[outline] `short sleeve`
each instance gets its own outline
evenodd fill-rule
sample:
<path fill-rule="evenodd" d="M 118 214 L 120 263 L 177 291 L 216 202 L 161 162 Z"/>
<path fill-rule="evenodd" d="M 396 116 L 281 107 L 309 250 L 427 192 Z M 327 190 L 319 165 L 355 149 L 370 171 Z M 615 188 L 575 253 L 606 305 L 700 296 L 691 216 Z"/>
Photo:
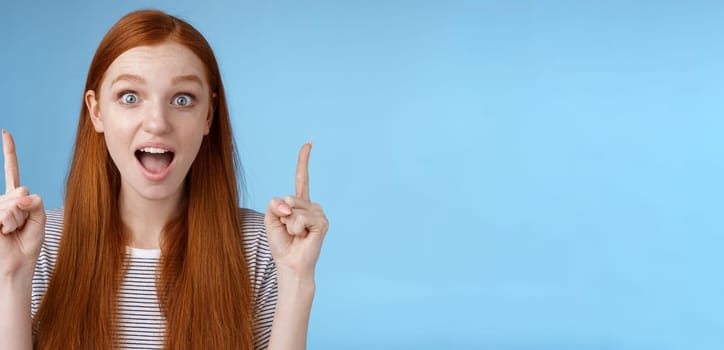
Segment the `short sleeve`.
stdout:
<path fill-rule="evenodd" d="M 242 229 L 244 237 L 244 248 L 247 260 L 253 292 L 254 324 L 253 330 L 254 336 L 254 348 L 258 350 L 267 349 L 270 338 L 272 325 L 277 299 L 277 279 L 276 268 L 269 247 L 262 214 L 248 209 L 242 209 Z"/>
<path fill-rule="evenodd" d="M 261 284 L 256 294 L 255 307 L 255 321 L 254 334 L 255 344 L 254 348 L 258 350 L 263 349 L 267 349 L 271 333 L 272 322 L 274 315 L 277 298 L 277 289 L 276 268 L 271 258 L 266 267 Z"/>
<path fill-rule="evenodd" d="M 45 294 L 53 272 L 60 242 L 60 238 L 63 227 L 63 209 L 53 209 L 46 212 L 45 236 L 35 267 L 32 283 L 31 314 L 33 318 L 38 310 L 41 302 Z"/>

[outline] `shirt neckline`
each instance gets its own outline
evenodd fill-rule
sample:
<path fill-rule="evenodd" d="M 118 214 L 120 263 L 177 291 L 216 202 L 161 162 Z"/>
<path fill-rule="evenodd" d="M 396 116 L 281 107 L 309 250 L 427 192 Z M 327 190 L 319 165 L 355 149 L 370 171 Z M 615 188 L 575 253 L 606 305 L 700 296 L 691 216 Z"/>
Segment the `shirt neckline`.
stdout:
<path fill-rule="evenodd" d="M 128 254 L 132 257 L 143 258 L 160 258 L 161 254 L 161 250 L 158 248 L 149 249 L 130 247 L 132 246 L 126 246 L 126 250 Z"/>

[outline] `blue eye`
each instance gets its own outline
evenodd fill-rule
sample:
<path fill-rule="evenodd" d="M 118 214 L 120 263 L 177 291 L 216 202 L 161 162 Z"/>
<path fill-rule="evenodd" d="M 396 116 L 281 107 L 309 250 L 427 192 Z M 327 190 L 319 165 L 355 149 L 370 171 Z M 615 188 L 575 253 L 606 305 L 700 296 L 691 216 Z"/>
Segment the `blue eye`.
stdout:
<path fill-rule="evenodd" d="M 174 99 L 174 103 L 179 106 L 189 106 L 192 102 L 193 97 L 191 95 L 187 94 L 179 94 L 181 95 L 177 95 Z"/>
<path fill-rule="evenodd" d="M 138 96 L 134 93 L 130 92 L 126 92 L 121 95 L 120 98 L 123 104 L 133 104 L 137 102 L 138 100 Z"/>

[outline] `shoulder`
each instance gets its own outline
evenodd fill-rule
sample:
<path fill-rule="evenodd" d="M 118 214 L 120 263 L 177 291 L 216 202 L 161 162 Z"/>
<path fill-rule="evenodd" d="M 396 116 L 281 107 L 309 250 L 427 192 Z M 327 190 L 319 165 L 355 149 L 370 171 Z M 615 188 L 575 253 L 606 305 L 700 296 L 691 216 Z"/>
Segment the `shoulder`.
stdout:
<path fill-rule="evenodd" d="M 240 208 L 239 211 L 240 212 L 242 237 L 245 245 L 250 244 L 266 243 L 266 234 L 264 222 L 264 215 L 254 210 L 245 208 Z"/>
<path fill-rule="evenodd" d="M 240 212 L 241 220 L 244 251 L 250 269 L 254 272 L 260 272 L 266 269 L 272 260 L 271 252 L 269 248 L 264 222 L 264 214 L 247 208 L 240 208 Z"/>
<path fill-rule="evenodd" d="M 245 246 L 252 245 L 264 245 L 268 246 L 265 229 L 264 220 L 264 214 L 254 210 L 241 207 L 239 211 L 242 225 L 242 233 Z M 57 209 L 46 210 L 45 237 L 44 245 L 48 244 L 57 248 L 62 234 L 64 221 L 64 212 L 63 208 L 55 208 Z"/>
<path fill-rule="evenodd" d="M 62 226 L 64 221 L 64 208 L 56 208 L 54 209 L 46 210 L 46 230 L 51 229 L 51 230 L 56 229 L 62 230 Z"/>
<path fill-rule="evenodd" d="M 240 208 L 239 211 L 242 222 L 242 229 L 245 233 L 248 231 L 264 231 L 264 214 L 254 210 L 246 208 Z"/>
<path fill-rule="evenodd" d="M 247 257 L 250 258 L 250 255 L 271 256 L 269 251 L 267 237 L 264 222 L 264 214 L 248 208 L 240 208 L 241 226 L 243 243 Z"/>
<path fill-rule="evenodd" d="M 259 289 L 261 282 L 266 275 L 270 274 L 274 267 L 274 263 L 266 234 L 266 229 L 264 225 L 264 214 L 251 209 L 241 208 L 239 212 L 241 216 L 241 230 L 244 249 L 244 254 L 255 289 Z"/>
<path fill-rule="evenodd" d="M 246 208 L 240 208 L 239 212 L 241 220 L 241 229 L 244 252 L 251 269 L 256 270 L 257 267 L 263 270 L 271 259 L 271 251 L 270 253 L 264 222 L 264 214 L 254 210 Z M 63 230 L 64 218 L 64 212 L 63 208 L 46 210 L 45 237 L 41 250 L 40 259 L 45 260 L 50 266 L 54 265 L 55 260 L 59 247 Z"/>

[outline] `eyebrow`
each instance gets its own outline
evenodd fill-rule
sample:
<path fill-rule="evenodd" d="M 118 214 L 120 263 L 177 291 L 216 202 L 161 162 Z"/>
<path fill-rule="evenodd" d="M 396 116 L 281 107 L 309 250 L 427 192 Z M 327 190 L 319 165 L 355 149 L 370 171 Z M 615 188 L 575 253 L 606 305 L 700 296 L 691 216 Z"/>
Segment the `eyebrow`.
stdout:
<path fill-rule="evenodd" d="M 145 82 L 143 78 L 137 75 L 127 74 L 122 74 L 117 77 L 111 82 L 111 86 L 118 82 L 122 80 L 126 80 L 139 83 L 143 83 Z"/>
<path fill-rule="evenodd" d="M 200 85 L 203 85 L 201 78 L 193 74 L 188 75 L 184 75 L 175 77 L 172 79 L 172 83 L 175 84 L 182 82 L 194 82 Z M 141 77 L 137 75 L 129 74 L 121 74 L 112 81 L 110 85 L 114 85 L 117 82 L 123 80 L 139 83 L 145 83 L 145 80 Z"/>
<path fill-rule="evenodd" d="M 172 83 L 177 84 L 175 83 L 186 82 L 195 82 L 200 85 L 203 85 L 201 78 L 196 75 L 192 74 L 188 75 L 184 75 L 173 78 Z"/>

